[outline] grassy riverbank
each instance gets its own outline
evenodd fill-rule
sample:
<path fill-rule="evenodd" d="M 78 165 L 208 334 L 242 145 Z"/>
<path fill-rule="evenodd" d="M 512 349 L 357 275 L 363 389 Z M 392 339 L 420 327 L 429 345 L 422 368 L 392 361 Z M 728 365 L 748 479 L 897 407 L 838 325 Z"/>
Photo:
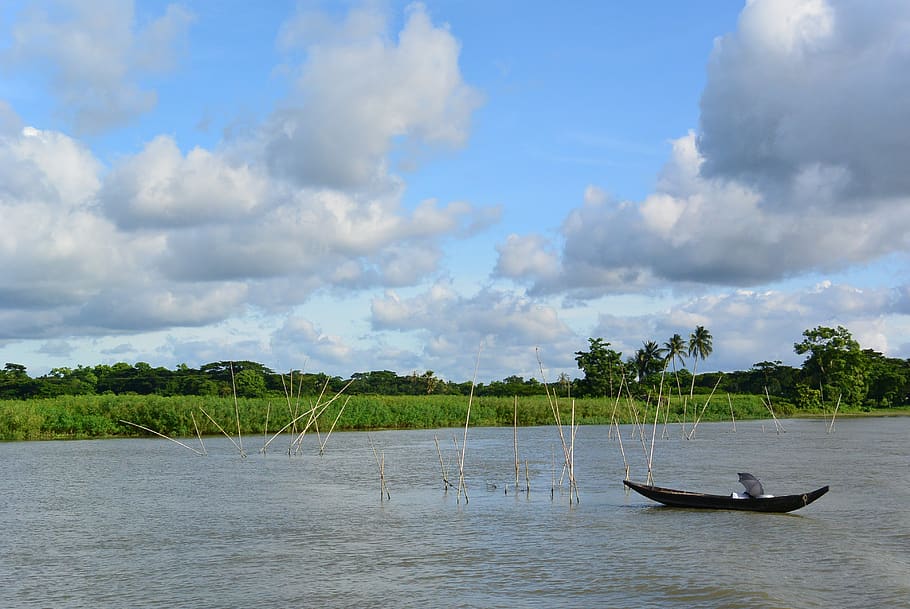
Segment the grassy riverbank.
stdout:
<path fill-rule="evenodd" d="M 70 439 L 151 435 L 135 427 L 119 422 L 125 420 L 169 436 L 192 436 L 197 425 L 203 435 L 221 434 L 215 422 L 230 433 L 236 434 L 237 418 L 234 399 L 190 396 L 171 397 L 123 395 L 65 396 L 48 399 L 0 401 L 0 440 Z M 317 421 L 318 428 L 325 432 L 338 417 L 336 430 L 403 429 L 460 427 L 464 425 L 468 399 L 462 396 L 401 396 L 355 395 L 340 397 L 323 411 Z M 684 419 L 690 424 L 701 413 L 701 421 L 731 420 L 731 405 L 737 420 L 770 418 L 770 414 L 761 397 L 752 395 L 715 395 L 705 408 L 706 396 L 696 396 L 694 403 L 688 403 L 685 408 L 679 398 L 672 401 L 668 421 L 675 424 Z M 316 399 L 305 397 L 289 406 L 286 399 L 238 399 L 237 405 L 242 433 L 248 435 L 278 432 L 295 417 L 309 410 Z M 632 423 L 638 418 L 653 423 L 654 409 L 642 401 L 585 398 L 575 400 L 575 421 L 581 424 L 609 424 L 614 413 L 620 423 Z M 515 403 L 513 398 L 483 397 L 474 399 L 471 410 L 471 426 L 512 426 Z M 553 424 L 554 418 L 550 404 L 545 395 L 518 398 L 518 424 L 522 426 Z M 795 411 L 790 404 L 774 404 L 776 417 L 821 416 L 824 412 Z M 558 403 L 562 422 L 569 423 L 572 413 L 572 400 L 561 398 Z M 906 411 L 888 410 L 876 414 L 910 414 Z M 298 428 L 305 426 L 309 416 L 304 416 L 297 424 Z M 841 411 L 838 416 L 858 414 Z"/>

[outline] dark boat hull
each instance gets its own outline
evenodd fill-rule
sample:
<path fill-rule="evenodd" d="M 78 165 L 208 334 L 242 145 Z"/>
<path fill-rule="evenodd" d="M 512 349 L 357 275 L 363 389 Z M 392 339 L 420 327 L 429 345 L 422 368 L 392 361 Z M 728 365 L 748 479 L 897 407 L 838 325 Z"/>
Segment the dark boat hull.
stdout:
<path fill-rule="evenodd" d="M 683 491 L 636 483 L 628 480 L 623 480 L 625 485 L 648 498 L 671 507 L 723 510 L 734 510 L 779 513 L 784 513 L 793 511 L 808 505 L 829 491 L 829 487 L 825 486 L 805 494 L 751 498 L 738 498 L 728 495 L 715 495 Z"/>

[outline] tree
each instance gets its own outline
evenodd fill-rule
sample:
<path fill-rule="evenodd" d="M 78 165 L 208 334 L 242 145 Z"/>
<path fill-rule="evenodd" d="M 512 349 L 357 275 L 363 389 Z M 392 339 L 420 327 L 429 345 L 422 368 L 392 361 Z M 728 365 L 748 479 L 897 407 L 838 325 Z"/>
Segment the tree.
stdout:
<path fill-rule="evenodd" d="M 710 332 L 703 326 L 697 326 L 694 331 L 690 334 L 688 345 L 688 355 L 693 358 L 692 384 L 690 390 L 690 398 L 694 392 L 694 387 L 695 377 L 697 373 L 697 364 L 699 359 L 704 360 L 713 353 L 713 338 Z"/>
<path fill-rule="evenodd" d="M 584 371 L 585 377 L 580 384 L 584 395 L 600 397 L 608 395 L 615 396 L 619 390 L 621 380 L 625 372 L 620 353 L 608 348 L 610 343 L 601 338 L 589 338 L 589 351 L 577 351 L 575 359 L 579 368 Z"/>
<path fill-rule="evenodd" d="M 642 383 L 650 375 L 661 371 L 665 368 L 664 363 L 664 350 L 654 341 L 646 341 L 641 348 L 637 350 L 631 362 L 637 376 L 638 383 Z"/>
<path fill-rule="evenodd" d="M 242 397 L 263 397 L 266 393 L 266 388 L 265 379 L 262 373 L 257 370 L 248 367 L 235 374 L 234 380 L 237 396 Z"/>
<path fill-rule="evenodd" d="M 688 354 L 693 360 L 692 380 L 690 386 L 690 392 L 689 399 L 692 400 L 694 396 L 694 389 L 697 372 L 697 365 L 699 359 L 705 360 L 713 351 L 713 338 L 710 332 L 704 326 L 698 325 L 690 335 L 688 345 Z M 684 412 L 683 421 L 685 421 L 686 409 L 686 405 L 684 405 Z"/>
<path fill-rule="evenodd" d="M 678 370 L 676 366 L 677 362 L 684 368 L 685 362 L 684 357 L 688 351 L 686 343 L 679 333 L 675 333 L 664 345 L 665 360 L 664 369 L 671 364 L 676 382 L 680 401 L 682 401 L 681 387 L 679 377 Z"/>
<path fill-rule="evenodd" d="M 910 360 L 883 357 L 885 355 L 867 348 L 863 353 L 869 367 L 868 382 L 869 386 L 866 397 L 866 403 L 876 407 L 883 408 L 906 404 L 910 393 Z"/>
<path fill-rule="evenodd" d="M 840 399 L 844 406 L 861 406 L 868 392 L 868 378 L 869 364 L 858 343 L 847 329 L 842 326 L 834 328 L 820 326 L 803 332 L 804 340 L 794 344 L 794 350 L 799 355 L 808 355 L 802 366 L 805 384 L 809 387 L 820 391 L 822 403 Z"/>

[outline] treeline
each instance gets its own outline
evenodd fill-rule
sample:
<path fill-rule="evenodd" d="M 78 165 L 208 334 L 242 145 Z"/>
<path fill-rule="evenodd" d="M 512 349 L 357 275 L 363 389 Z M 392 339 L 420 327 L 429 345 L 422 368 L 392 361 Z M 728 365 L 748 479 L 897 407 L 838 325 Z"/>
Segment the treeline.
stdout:
<path fill-rule="evenodd" d="M 846 328 L 818 327 L 803 331 L 803 339 L 792 346 L 796 354 L 807 356 L 800 368 L 787 366 L 778 361 L 762 361 L 746 371 L 697 373 L 699 361 L 707 359 L 712 354 L 712 335 L 699 325 L 686 340 L 677 333 L 661 345 L 655 341 L 643 341 L 643 346 L 624 361 L 622 354 L 609 348 L 610 343 L 601 338 L 590 338 L 588 350 L 576 352 L 576 362 L 586 375 L 575 386 L 576 395 L 616 395 L 624 387 L 637 396 L 657 395 L 661 390 L 682 396 L 715 391 L 722 393 L 758 395 L 784 402 L 800 410 L 824 410 L 838 407 L 845 410 L 893 408 L 910 406 L 910 359 L 889 358 L 871 349 L 863 349 Z"/>
<path fill-rule="evenodd" d="M 248 398 L 279 397 L 302 395 L 315 396 L 323 393 L 330 395 L 344 390 L 346 395 L 418 396 L 425 395 L 470 395 L 471 382 L 452 382 L 437 377 L 433 371 L 415 372 L 405 375 L 386 370 L 353 373 L 349 378 L 295 370 L 276 372 L 259 363 L 250 361 L 218 361 L 194 368 L 182 364 L 173 370 L 163 367 L 155 367 L 143 362 L 52 369 L 48 374 L 32 378 L 22 364 L 6 363 L 0 374 L 0 400 L 11 400 L 86 395 L 132 395 L 237 397 Z M 510 376 L 503 380 L 474 386 L 474 395 L 494 397 L 545 395 L 543 382 L 518 376 Z M 565 391 L 571 391 L 570 387 L 563 385 Z"/>
<path fill-rule="evenodd" d="M 910 403 L 910 360 L 887 357 L 871 349 L 862 349 L 845 327 L 806 329 L 802 341 L 794 344 L 795 353 L 807 356 L 800 368 L 784 365 L 779 361 L 758 363 L 746 371 L 698 373 L 698 365 L 712 354 L 712 336 L 708 330 L 699 325 L 686 340 L 677 333 L 662 345 L 654 341 L 643 341 L 643 347 L 625 359 L 602 338 L 589 338 L 589 350 L 575 353 L 583 378 L 571 378 L 564 373 L 545 386 L 539 379 L 514 376 L 473 387 L 475 397 L 545 396 L 547 388 L 562 397 L 611 397 L 624 393 L 642 399 L 672 391 L 679 398 L 712 392 L 773 397 L 801 410 L 824 409 L 838 405 L 844 409 L 907 407 Z M 349 378 L 298 371 L 277 372 L 253 361 L 218 361 L 195 368 L 182 365 L 173 370 L 140 362 L 52 369 L 48 374 L 33 378 L 22 364 L 7 363 L 0 373 L 0 400 L 19 400 L 65 396 L 120 395 L 191 396 L 257 398 L 343 393 L 350 395 L 416 396 L 439 395 L 466 396 L 472 392 L 472 383 L 443 380 L 429 370 L 402 375 L 386 370 L 353 373 Z"/>

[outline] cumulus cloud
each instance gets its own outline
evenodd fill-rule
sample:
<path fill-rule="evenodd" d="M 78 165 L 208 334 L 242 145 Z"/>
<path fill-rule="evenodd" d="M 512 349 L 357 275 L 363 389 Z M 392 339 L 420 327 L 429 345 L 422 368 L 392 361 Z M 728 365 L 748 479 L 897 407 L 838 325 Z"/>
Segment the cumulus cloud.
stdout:
<path fill-rule="evenodd" d="M 0 215 L 3 219 L 3 238 L 0 242 L 0 255 L 4 262 L 0 269 L 0 304 L 15 308 L 35 307 L 40 308 L 63 303 L 75 303 L 98 290 L 108 277 L 123 277 L 122 257 L 117 255 L 118 247 L 124 243 L 111 224 L 93 211 L 92 198 L 100 183 L 100 165 L 86 148 L 67 136 L 26 127 L 14 136 L 0 137 Z"/>
<path fill-rule="evenodd" d="M 47 75 L 57 96 L 58 111 L 71 121 L 77 133 L 95 133 L 120 125 L 152 109 L 158 101 L 155 91 L 141 87 L 140 75 L 171 69 L 192 19 L 191 13 L 177 5 L 169 5 L 164 15 L 137 26 L 132 1 L 110 0 L 87 3 L 68 0 L 48 0 L 31 3 L 20 15 L 11 32 L 11 43 L 3 59 L 17 69 L 36 71 Z"/>
<path fill-rule="evenodd" d="M 759 361 L 781 361 L 788 365 L 799 366 L 804 359 L 793 352 L 793 344 L 801 341 L 804 330 L 820 326 L 834 327 L 841 325 L 847 327 L 864 348 L 870 348 L 892 356 L 906 347 L 889 341 L 889 336 L 900 334 L 902 310 L 901 299 L 907 288 L 860 289 L 853 286 L 826 281 L 806 288 L 787 290 L 775 289 L 753 290 L 743 289 L 691 298 L 658 313 L 636 316 L 600 315 L 592 334 L 611 342 L 611 347 L 629 357 L 648 339 L 662 344 L 677 332 L 686 339 L 698 324 L 704 326 L 713 334 L 713 353 L 705 364 L 698 365 L 703 370 L 747 370 Z"/>
<path fill-rule="evenodd" d="M 308 370 L 312 369 L 325 370 L 337 369 L 339 365 L 351 360 L 355 350 L 339 336 L 326 333 L 310 320 L 294 314 L 288 316 L 282 326 L 271 335 L 271 349 L 273 353 L 283 354 L 287 360 L 290 355 L 291 361 L 287 362 L 290 367 L 302 368 L 305 364 Z"/>
<path fill-rule="evenodd" d="M 321 289 L 343 291 L 414 285 L 439 271 L 445 240 L 471 236 L 498 219 L 498 210 L 459 201 L 443 203 L 431 198 L 405 208 L 403 181 L 385 170 L 394 139 L 407 137 L 429 144 L 459 145 L 466 136 L 470 114 L 476 105 L 473 90 L 462 82 L 458 66 L 458 43 L 445 27 L 434 26 L 422 6 L 412 6 L 396 43 L 389 42 L 385 19 L 358 25 L 358 11 L 340 25 L 317 28 L 320 34 L 297 35 L 289 24 L 286 39 L 303 43 L 306 54 L 293 95 L 273 117 L 250 131 L 250 135 L 209 148 L 195 147 L 184 151 L 171 135 L 156 136 L 135 154 L 123 154 L 107 168 L 78 140 L 56 131 L 25 127 L 11 106 L 0 104 L 0 207 L 4 234 L 0 244 L 0 314 L 27 337 L 152 331 L 175 326 L 200 327 L 254 310 L 287 311 Z M 134 28 L 131 4 L 113 3 L 108 13 L 76 4 L 39 5 L 15 25 L 16 38 L 9 55 L 22 63 L 39 57 L 51 65 L 61 102 L 85 119 L 102 108 L 70 97 L 78 90 L 128 89 L 138 73 L 170 67 L 175 59 L 168 51 L 190 21 L 184 10 L 172 6 L 161 19 Z M 327 179 L 318 172 L 277 172 L 269 150 L 276 135 L 274 119 L 289 107 L 300 121 L 289 156 L 354 167 L 367 167 L 378 182 Z M 70 43 L 84 43 L 64 58 L 56 40 L 45 49 L 39 44 L 64 31 Z M 139 110 L 123 105 L 117 110 L 103 108 L 113 119 Z M 70 65 L 97 54 L 106 56 L 97 66 Z M 335 146 L 333 154 L 320 148 L 327 137 Z M 346 64 L 352 59 L 367 61 L 365 65 Z M 348 97 L 339 87 L 353 86 Z"/>
<path fill-rule="evenodd" d="M 528 377 L 537 375 L 536 347 L 546 344 L 550 350 L 542 355 L 545 364 L 550 367 L 576 368 L 571 356 L 577 346 L 577 336 L 560 318 L 556 309 L 512 293 L 486 289 L 470 297 L 460 295 L 447 283 L 437 283 L 425 292 L 405 299 L 392 290 L 373 300 L 371 306 L 371 324 L 375 330 L 414 333 L 423 346 L 419 358 L 430 366 L 435 362 L 455 360 L 465 376 L 472 370 L 479 348 L 481 352 L 480 368 L 482 373 L 508 371 Z"/>
<path fill-rule="evenodd" d="M 126 229 L 187 226 L 227 222 L 252 215 L 258 207 L 267 204 L 267 178 L 247 163 L 233 164 L 225 157 L 197 147 L 192 150 L 184 157 L 172 137 L 162 135 L 149 142 L 139 154 L 123 158 L 107 176 L 99 197 L 107 215 Z"/>
<path fill-rule="evenodd" d="M 790 200 L 788 188 L 805 172 L 833 175 L 840 191 L 831 203 L 866 209 L 872 204 L 887 204 L 891 197 L 906 197 L 910 191 L 910 177 L 905 169 L 908 158 L 906 142 L 910 136 L 910 107 L 901 101 L 910 97 L 910 47 L 907 24 L 910 19 L 910 6 L 901 1 L 884 1 L 873 12 L 861 4 L 840 0 L 772 0 L 748 3 L 741 14 L 737 32 L 718 39 L 710 60 L 707 85 L 702 97 L 699 148 L 705 157 L 704 175 L 737 179 L 769 192 L 768 204 L 807 207 L 814 204 L 811 200 Z"/>
<path fill-rule="evenodd" d="M 910 97 L 910 52 L 906 32 L 910 5 L 887 1 L 871 12 L 854 3 L 831 0 L 769 0 L 748 3 L 741 15 L 737 31 L 719 39 L 709 61 L 707 84 L 702 98 L 700 129 L 672 142 L 672 153 L 659 178 L 655 192 L 639 202 L 613 200 L 596 187 L 587 189 L 584 204 L 567 214 L 558 242 L 514 236 L 500 246 L 496 274 L 529 284 L 535 294 L 566 292 L 583 299 L 611 293 L 640 292 L 662 288 L 713 285 L 753 286 L 814 271 L 837 271 L 910 248 L 910 180 L 906 168 L 910 162 L 910 105 L 898 101 Z"/>
<path fill-rule="evenodd" d="M 410 5 L 405 24 L 395 41 L 387 36 L 387 21 L 382 15 L 362 9 L 353 10 L 340 25 L 317 13 L 303 13 L 286 24 L 281 38 L 285 47 L 299 47 L 305 50 L 305 59 L 297 74 L 295 94 L 272 116 L 261 135 L 268 164 L 277 173 L 301 184 L 349 189 L 367 186 L 385 180 L 389 153 L 397 137 L 407 139 L 412 145 L 459 146 L 467 139 L 471 114 L 479 106 L 479 94 L 463 81 L 458 64 L 460 45 L 445 26 L 434 26 L 423 4 Z"/>

